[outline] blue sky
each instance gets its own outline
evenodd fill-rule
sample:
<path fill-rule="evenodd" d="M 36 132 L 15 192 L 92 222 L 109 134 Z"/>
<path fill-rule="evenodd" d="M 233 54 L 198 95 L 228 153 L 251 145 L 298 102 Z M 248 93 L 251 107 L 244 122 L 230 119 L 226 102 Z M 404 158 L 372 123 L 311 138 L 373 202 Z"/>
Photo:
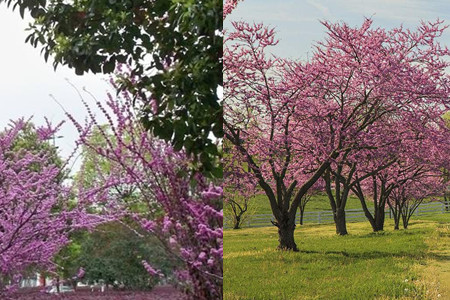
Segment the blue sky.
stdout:
<path fill-rule="evenodd" d="M 306 59 L 308 54 L 312 53 L 312 45 L 324 39 L 325 33 L 324 27 L 319 23 L 320 19 L 334 22 L 343 21 L 353 26 L 360 26 L 365 17 L 372 18 L 375 27 L 394 28 L 402 24 L 408 28 L 416 28 L 419 24 L 420 20 L 433 21 L 439 18 L 446 21 L 446 25 L 450 25 L 450 1 L 446 0 L 329 0 L 322 1 L 312 0 L 284 0 L 280 1 L 260 0 L 246 0 L 241 2 L 225 23 L 225 27 L 229 26 L 229 20 L 241 20 L 261 22 L 276 28 L 280 42 L 273 51 L 276 55 L 288 58 Z M 443 45 L 450 45 L 450 27 L 440 41 Z"/>

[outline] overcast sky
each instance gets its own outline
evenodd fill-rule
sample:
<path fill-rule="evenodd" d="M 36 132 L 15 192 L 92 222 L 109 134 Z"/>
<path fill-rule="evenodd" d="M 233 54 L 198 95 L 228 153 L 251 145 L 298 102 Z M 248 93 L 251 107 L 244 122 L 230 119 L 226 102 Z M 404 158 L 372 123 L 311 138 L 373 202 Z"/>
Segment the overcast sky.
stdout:
<path fill-rule="evenodd" d="M 30 45 L 23 42 L 28 34 L 25 29 L 29 23 L 20 18 L 18 11 L 13 12 L 1 2 L 0 7 L 0 37 L 1 41 L 0 52 L 0 129 L 2 129 L 12 120 L 22 117 L 34 116 L 33 122 L 37 124 L 44 124 L 44 116 L 57 123 L 66 118 L 63 111 L 49 95 L 51 94 L 70 112 L 79 119 L 84 119 L 86 115 L 84 108 L 77 93 L 66 80 L 68 80 L 81 91 L 85 87 L 99 99 L 103 99 L 109 87 L 105 80 L 105 76 L 92 74 L 81 76 L 75 75 L 74 70 L 61 66 L 55 72 L 50 61 L 46 63 L 40 53 L 40 48 L 34 48 Z M 77 134 L 71 123 L 65 123 L 60 134 L 65 137 L 57 141 L 63 156 L 67 156 L 72 151 Z M 87 101 L 93 102 L 86 96 Z"/>
<path fill-rule="evenodd" d="M 251 22 L 263 22 L 276 28 L 280 42 L 273 51 L 277 55 L 290 58 L 306 59 L 311 54 L 314 43 L 323 40 L 325 36 L 324 28 L 318 21 L 325 20 L 334 22 L 343 21 L 353 26 L 360 26 L 365 17 L 372 18 L 375 27 L 393 28 L 402 24 L 409 28 L 416 28 L 421 20 L 428 21 L 433 21 L 439 18 L 446 21 L 447 26 L 450 22 L 450 0 L 321 0 L 285 0 L 281 1 L 265 0 L 245 0 L 239 4 L 225 24 L 225 28 L 229 26 L 229 21 L 242 19 Z M 442 44 L 450 46 L 450 27 L 441 40 Z"/>

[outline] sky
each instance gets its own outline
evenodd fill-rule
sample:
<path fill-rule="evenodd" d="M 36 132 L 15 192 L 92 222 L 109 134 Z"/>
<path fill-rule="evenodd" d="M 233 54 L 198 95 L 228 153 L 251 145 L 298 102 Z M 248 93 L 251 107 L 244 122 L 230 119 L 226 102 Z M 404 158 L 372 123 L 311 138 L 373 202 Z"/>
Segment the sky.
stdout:
<path fill-rule="evenodd" d="M 1 40 L 0 49 L 0 130 L 4 129 L 10 121 L 23 117 L 28 118 L 32 116 L 34 124 L 45 124 L 44 115 L 56 124 L 66 119 L 63 109 L 57 104 L 50 94 L 57 99 L 65 109 L 78 119 L 83 120 L 86 116 L 86 112 L 76 90 L 70 85 L 68 81 L 83 93 L 84 87 L 100 100 L 106 98 L 106 92 L 111 90 L 106 76 L 90 74 L 81 76 L 76 76 L 74 70 L 59 65 L 55 73 L 50 59 L 46 64 L 39 47 L 35 48 L 24 42 L 28 34 L 25 30 L 28 26 L 28 22 L 21 19 L 18 11 L 13 12 L 2 2 L 0 8 L 0 36 Z M 72 123 L 66 122 L 59 134 L 64 137 L 55 141 L 60 150 L 63 157 L 67 157 L 74 149 L 77 133 Z M 89 103 L 93 103 L 92 99 L 88 96 L 84 97 Z"/>
<path fill-rule="evenodd" d="M 362 24 L 365 17 L 373 19 L 373 27 L 381 27 L 389 29 L 402 25 L 407 28 L 413 29 L 420 25 L 420 20 L 429 21 L 434 21 L 438 18 L 444 20 L 446 24 L 450 26 L 450 1 L 446 0 L 324 0 L 285 0 L 281 1 L 265 0 L 245 0 L 239 4 L 224 24 L 225 28 L 229 28 L 231 20 L 244 20 L 248 22 L 262 22 L 275 28 L 280 43 L 271 51 L 278 56 L 288 58 L 305 60 L 312 52 L 313 46 L 316 42 L 321 41 L 326 37 L 324 27 L 319 21 L 324 20 L 335 22 L 345 22 L 354 27 Z M 442 38 L 440 43 L 450 46 L 450 27 Z"/>

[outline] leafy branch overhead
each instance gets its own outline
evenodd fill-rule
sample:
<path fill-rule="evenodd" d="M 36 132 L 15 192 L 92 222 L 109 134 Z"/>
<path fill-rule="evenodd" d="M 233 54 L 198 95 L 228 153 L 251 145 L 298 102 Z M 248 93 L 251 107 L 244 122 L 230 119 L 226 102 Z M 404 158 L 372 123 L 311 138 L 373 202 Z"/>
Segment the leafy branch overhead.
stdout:
<path fill-rule="evenodd" d="M 215 141 L 223 136 L 223 127 L 222 106 L 219 101 L 218 88 L 223 85 L 222 74 L 222 3 L 218 0 L 202 0 L 198 1 L 182 0 L 139 0 L 131 1 L 101 0 L 97 1 L 87 0 L 62 1 L 58 0 L 4 0 L 0 0 L 19 12 L 23 19 L 27 10 L 34 20 L 30 25 L 30 34 L 25 41 L 36 47 L 42 46 L 41 51 L 46 61 L 51 57 L 55 68 L 59 65 L 67 65 L 80 75 L 90 71 L 94 73 L 110 73 L 115 71 L 119 65 L 124 64 L 131 66 L 131 73 L 119 79 L 119 88 L 133 92 L 135 98 L 142 102 L 142 123 L 155 135 L 171 142 L 175 149 L 185 148 L 188 153 L 194 154 L 201 170 L 207 173 L 211 172 L 217 176 L 222 175 L 215 160 L 221 155 Z"/>

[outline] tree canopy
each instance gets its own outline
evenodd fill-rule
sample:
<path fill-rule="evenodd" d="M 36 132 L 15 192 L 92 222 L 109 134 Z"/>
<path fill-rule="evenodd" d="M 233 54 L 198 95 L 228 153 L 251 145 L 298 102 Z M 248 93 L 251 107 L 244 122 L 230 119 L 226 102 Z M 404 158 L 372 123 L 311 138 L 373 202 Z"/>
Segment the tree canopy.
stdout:
<path fill-rule="evenodd" d="M 142 238 L 148 235 L 155 236 L 162 242 L 169 256 L 179 262 L 174 273 L 178 280 L 185 284 L 187 292 L 195 299 L 221 299 L 223 282 L 222 274 L 223 238 L 222 189 L 211 180 L 198 173 L 194 175 L 190 165 L 192 161 L 184 151 L 176 151 L 164 141 L 153 137 L 149 132 L 144 130 L 139 122 L 135 122 L 134 110 L 129 93 L 124 92 L 121 98 L 110 97 L 105 104 L 99 104 L 107 120 L 111 121 L 110 126 L 99 125 L 97 117 L 89 110 L 89 120 L 86 125 L 82 125 L 69 114 L 68 116 L 79 131 L 80 135 L 79 143 L 88 155 L 78 176 L 79 185 L 77 189 L 78 200 L 88 208 L 98 212 L 100 218 L 119 220 L 127 217 L 137 221 L 143 231 Z M 158 276 L 158 272 L 143 258 L 143 264 L 150 276 Z M 92 161 L 101 162 L 92 169 Z"/>
<path fill-rule="evenodd" d="M 156 238 L 148 237 L 144 239 L 137 235 L 125 226 L 118 222 L 111 222 L 97 227 L 92 233 L 86 234 L 80 242 L 80 252 L 77 261 L 78 265 L 83 267 L 85 271 L 85 275 L 83 279 L 91 283 L 103 280 L 106 284 L 113 285 L 123 285 L 124 288 L 131 289 L 147 289 L 152 288 L 157 281 L 149 277 L 147 272 L 142 263 L 142 259 L 148 261 L 153 265 L 158 267 L 166 275 L 171 273 L 173 266 L 170 261 L 160 243 Z"/>
<path fill-rule="evenodd" d="M 205 172 L 220 177 L 221 173 L 216 160 L 221 155 L 215 140 L 223 136 L 223 126 L 222 107 L 219 97 L 219 90 L 222 85 L 222 2 L 218 0 L 202 0 L 198 1 L 182 0 L 146 0 L 128 1 L 104 0 L 98 1 L 76 0 L 72 1 L 50 0 L 0 0 L 18 10 L 22 18 L 27 10 L 34 20 L 30 25 L 31 32 L 26 41 L 35 47 L 42 46 L 42 52 L 46 61 L 52 56 L 54 68 L 61 64 L 74 69 L 77 75 L 90 71 L 96 73 L 110 73 L 116 70 L 119 76 L 119 89 L 128 89 L 139 100 L 142 110 L 141 121 L 156 136 L 171 142 L 176 150 L 184 147 L 188 153 L 193 154 L 200 169 Z M 130 72 L 123 72 L 119 70 L 122 63 L 130 66 Z"/>
<path fill-rule="evenodd" d="M 62 184 L 61 175 L 61 160 L 57 158 L 55 149 L 46 141 L 49 134 L 55 131 L 42 127 L 36 129 L 29 123 L 22 119 L 13 123 L 0 134 L 0 297 L 6 291 L 14 289 L 24 271 L 31 267 L 52 267 L 51 260 L 53 255 L 68 242 L 67 233 L 68 235 L 67 224 L 72 218 L 68 211 L 63 211 L 64 202 L 69 196 L 67 188 Z"/>
<path fill-rule="evenodd" d="M 441 45 L 438 40 L 445 28 L 442 21 L 423 23 L 414 31 L 400 27 L 389 30 L 373 28 L 371 19 L 366 19 L 360 27 L 353 28 L 345 23 L 322 22 L 327 32 L 327 39 L 318 43 L 311 59 L 305 62 L 275 57 L 269 54 L 269 49 L 277 44 L 274 30 L 261 24 L 249 24 L 244 21 L 232 22 L 233 31 L 227 32 L 225 40 L 224 78 L 225 82 L 225 140 L 231 144 L 230 155 L 239 156 L 248 164 L 250 171 L 244 174 L 255 179 L 268 197 L 279 234 L 279 248 L 297 250 L 293 235 L 296 211 L 303 197 L 318 179 L 324 175 L 331 196 L 330 172 L 336 179 L 334 200 L 330 197 L 338 233 L 345 234 L 345 203 L 356 173 L 361 181 L 389 166 L 399 153 L 410 163 L 418 153 L 428 164 L 436 152 L 445 153 L 444 141 L 448 141 L 449 132 L 441 118 L 449 108 L 449 77 L 447 73 L 449 50 Z M 413 151 L 421 143 L 431 145 L 432 152 Z M 345 188 L 341 188 L 343 176 L 348 183 Z"/>

